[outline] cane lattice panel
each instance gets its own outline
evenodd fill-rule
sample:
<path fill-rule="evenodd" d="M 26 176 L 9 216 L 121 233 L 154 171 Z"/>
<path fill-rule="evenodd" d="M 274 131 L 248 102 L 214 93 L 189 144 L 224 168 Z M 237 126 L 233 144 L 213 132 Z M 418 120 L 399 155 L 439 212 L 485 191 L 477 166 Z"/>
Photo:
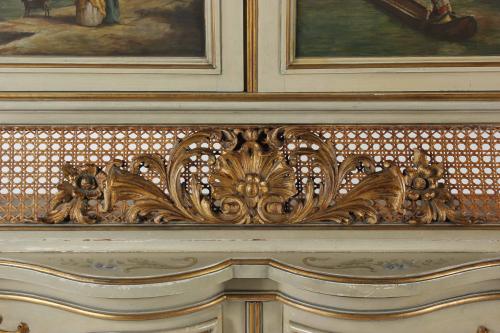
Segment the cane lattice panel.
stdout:
<path fill-rule="evenodd" d="M 128 126 L 42 126 L 36 127 L 5 126 L 0 128 L 0 221 L 4 224 L 41 223 L 50 210 L 50 202 L 59 191 L 58 187 L 64 180 L 63 167 L 67 162 L 76 167 L 93 164 L 102 169 L 113 160 L 119 159 L 129 163 L 140 155 L 153 154 L 162 157 L 166 165 L 170 164 L 172 151 L 182 142 L 195 133 L 228 130 L 241 139 L 241 130 L 249 130 L 253 127 L 236 127 Z M 311 133 L 335 151 L 335 158 L 339 164 L 351 156 L 362 154 L 370 156 L 375 162 L 377 171 L 382 170 L 385 161 L 391 161 L 402 171 L 411 167 L 415 149 L 422 149 L 430 158 L 430 163 L 441 163 L 444 169 L 438 181 L 446 186 L 457 204 L 457 208 L 470 215 L 480 216 L 479 223 L 497 223 L 500 213 L 500 126 L 434 126 L 396 126 L 328 126 L 317 126 L 299 126 L 300 130 Z M 304 197 L 308 182 L 313 182 L 312 188 L 317 195 L 325 179 L 325 171 L 305 156 L 299 154 L 291 167 L 295 176 L 293 185 L 296 189 L 289 189 L 296 198 Z M 214 190 L 210 180 L 216 166 L 206 154 L 202 154 L 186 164 L 179 179 L 188 193 L 193 183 L 189 180 L 195 175 L 202 195 L 211 195 Z M 134 203 L 130 200 L 116 202 L 113 210 L 103 211 L 96 206 L 102 204 L 99 198 L 89 198 L 87 204 L 93 207 L 99 223 L 126 223 L 125 217 L 128 207 Z M 299 135 L 282 138 L 283 143 L 277 150 L 289 165 L 292 154 L 305 146 L 315 151 L 317 144 L 309 142 Z M 360 170 L 356 169 L 346 174 L 339 187 L 339 198 L 346 195 L 367 176 Z M 223 143 L 215 137 L 198 144 L 200 148 L 208 149 L 216 160 L 224 152 Z M 169 195 L 164 178 L 142 166 L 142 176 Z M 267 128 L 259 127 L 257 131 L 272 131 L 277 127 Z M 269 149 L 265 141 L 262 146 L 265 155 Z M 381 219 L 380 223 L 398 223 L 397 219 L 388 222 Z M 290 209 L 288 200 L 284 205 L 285 210 Z"/>

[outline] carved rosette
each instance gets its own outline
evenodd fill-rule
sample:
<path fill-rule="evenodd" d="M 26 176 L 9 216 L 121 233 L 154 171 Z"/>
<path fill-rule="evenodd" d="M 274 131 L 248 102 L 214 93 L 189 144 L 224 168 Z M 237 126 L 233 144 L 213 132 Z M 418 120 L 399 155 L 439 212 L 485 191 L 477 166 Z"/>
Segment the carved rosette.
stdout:
<path fill-rule="evenodd" d="M 114 161 L 101 170 L 92 164 L 79 168 L 65 166 L 65 180 L 59 187 L 60 191 L 51 202 L 51 210 L 44 220 L 48 223 L 59 223 L 69 220 L 79 223 L 94 223 L 100 213 L 89 209 L 88 200 L 96 200 L 99 212 L 110 212 L 121 202 L 129 206 L 125 217 L 129 223 L 149 222 L 164 223 L 179 221 L 208 224 L 232 224 L 367 223 L 388 222 L 381 218 L 389 215 L 401 217 L 399 222 L 418 223 L 444 222 L 473 223 L 473 218 L 466 218 L 457 212 L 454 198 L 439 181 L 444 170 L 439 164 L 429 164 L 424 153 L 418 150 L 414 154 L 413 165 L 402 173 L 399 167 L 386 163 L 378 168 L 374 160 L 367 155 L 351 155 L 339 162 L 333 145 L 312 132 L 293 127 L 270 129 L 255 129 L 197 132 L 179 142 L 170 154 L 167 162 L 159 155 L 141 155 L 132 160 L 127 169 L 123 161 Z M 361 180 L 346 192 L 344 186 L 352 171 Z M 152 183 L 144 172 L 154 173 L 159 180 L 159 184 Z M 305 165 L 315 173 L 299 173 L 300 168 Z"/>
<path fill-rule="evenodd" d="M 50 202 L 51 210 L 43 221 L 47 223 L 60 223 L 68 218 L 78 223 L 85 224 L 92 224 L 96 222 L 95 214 L 89 211 L 88 200 L 96 200 L 100 199 L 102 195 L 101 186 L 99 183 L 98 176 L 101 170 L 95 165 L 90 164 L 77 168 L 67 164 L 63 166 L 64 181 L 58 187 L 59 192 L 55 196 Z"/>
<path fill-rule="evenodd" d="M 407 204 L 407 219 L 409 223 L 416 224 L 426 224 L 434 222 L 444 222 L 449 221 L 461 224 L 468 224 L 473 222 L 473 217 L 462 214 L 459 209 L 459 205 L 444 184 L 439 182 L 443 175 L 445 169 L 440 163 L 430 164 L 427 157 L 423 151 L 416 149 L 412 159 L 413 166 L 404 170 L 405 181 L 407 188 L 406 192 Z"/>

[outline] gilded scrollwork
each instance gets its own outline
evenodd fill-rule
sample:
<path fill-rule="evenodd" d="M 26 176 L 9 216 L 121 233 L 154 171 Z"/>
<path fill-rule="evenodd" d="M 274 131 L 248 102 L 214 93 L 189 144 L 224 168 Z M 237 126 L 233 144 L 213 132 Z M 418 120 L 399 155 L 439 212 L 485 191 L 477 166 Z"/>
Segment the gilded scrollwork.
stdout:
<path fill-rule="evenodd" d="M 339 159 L 333 144 L 313 132 L 296 127 L 282 127 L 267 129 L 206 130 L 194 133 L 180 141 L 173 149 L 167 161 L 160 155 L 139 155 L 127 164 L 116 159 L 102 170 L 93 164 L 78 168 L 65 166 L 65 180 L 59 187 L 60 191 L 51 202 L 51 210 L 44 220 L 48 223 L 59 223 L 69 220 L 79 223 L 96 223 L 100 212 L 110 212 L 123 203 L 129 205 L 124 218 L 131 224 L 149 221 L 164 223 L 179 221 L 207 224 L 268 224 L 335 223 L 342 224 L 387 222 L 384 217 L 390 215 L 400 217 L 400 222 L 415 223 L 450 222 L 471 223 L 473 219 L 457 212 L 456 200 L 439 180 L 444 172 L 441 165 L 429 163 L 423 151 L 414 151 L 413 165 L 402 172 L 400 167 L 389 163 L 378 165 L 371 156 L 363 155 L 350 155 Z M 353 173 L 361 180 L 346 191 L 345 184 Z M 88 200 L 95 200 L 99 203 L 97 211 L 89 209 Z M 155 183 L 145 176 L 145 172 L 160 180 Z M 298 172 L 305 168 L 307 172 Z"/>

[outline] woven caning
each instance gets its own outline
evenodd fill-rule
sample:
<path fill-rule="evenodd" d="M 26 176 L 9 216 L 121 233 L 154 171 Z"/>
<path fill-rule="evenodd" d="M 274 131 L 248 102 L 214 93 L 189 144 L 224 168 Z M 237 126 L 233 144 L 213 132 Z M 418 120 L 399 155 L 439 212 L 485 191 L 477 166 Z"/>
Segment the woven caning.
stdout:
<path fill-rule="evenodd" d="M 141 154 L 159 154 L 169 163 L 169 155 L 174 146 L 189 135 L 202 129 L 214 131 L 230 127 L 161 126 L 5 126 L 0 128 L 0 221 L 4 224 L 41 223 L 40 218 L 47 214 L 50 199 L 57 193 L 57 186 L 63 181 L 62 166 L 67 162 L 77 166 L 89 163 L 102 167 L 116 159 L 128 161 Z M 364 154 L 373 157 L 380 166 L 385 161 L 393 161 L 402 168 L 410 166 L 414 148 L 420 148 L 430 156 L 432 162 L 442 163 L 446 171 L 441 180 L 461 203 L 463 211 L 484 215 L 484 223 L 496 223 L 500 214 L 500 155 L 500 126 L 428 125 L 409 126 L 389 125 L 372 126 L 368 125 L 348 126 L 320 125 L 322 126 L 300 126 L 316 134 L 335 148 L 337 160 L 341 162 L 347 155 Z M 319 184 L 322 180 L 321 174 L 307 161 L 298 161 L 295 169 L 297 180 L 303 179 L 305 175 Z M 123 203 L 111 213 L 102 213 L 102 223 L 122 223 L 127 204 Z M 192 171 L 208 175 L 211 170 L 206 161 L 195 161 L 186 169 L 185 177 L 189 178 Z M 345 194 L 364 177 L 356 172 L 348 176 L 340 193 Z M 146 170 L 145 177 L 161 187 L 160 178 Z M 296 145 L 300 146 L 301 142 L 289 141 L 283 148 L 285 154 Z M 220 144 L 214 141 L 211 146 L 217 155 L 220 150 Z M 303 184 L 299 181 L 296 185 L 299 192 L 303 191 Z M 202 184 L 208 190 L 206 179 L 201 177 Z"/>

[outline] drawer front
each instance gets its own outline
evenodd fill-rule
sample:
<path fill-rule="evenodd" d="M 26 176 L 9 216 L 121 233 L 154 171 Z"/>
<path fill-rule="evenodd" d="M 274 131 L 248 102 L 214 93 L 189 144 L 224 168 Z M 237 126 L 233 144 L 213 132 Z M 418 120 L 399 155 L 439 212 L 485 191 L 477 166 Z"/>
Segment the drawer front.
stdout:
<path fill-rule="evenodd" d="M 104 319 L 99 317 L 96 313 L 90 314 L 83 308 L 55 308 L 51 306 L 14 301 L 1 301 L 0 310 L 3 320 L 0 326 L 0 332 L 19 333 L 125 333 L 244 333 L 244 305 L 234 302 L 222 304 L 203 310 L 183 315 L 173 315 L 165 318 L 152 320 L 141 320 L 141 315 L 134 313 L 135 320 L 129 320 L 108 318 Z M 227 318 L 226 323 L 223 323 L 223 312 Z"/>
<path fill-rule="evenodd" d="M 315 314 L 309 311 L 300 310 L 285 304 L 283 308 L 284 333 L 385 333 L 394 332 L 417 333 L 496 333 L 500 332 L 500 302 L 495 302 L 484 302 L 452 307 L 420 315 L 398 319 L 384 320 L 364 320 L 344 319 Z"/>

